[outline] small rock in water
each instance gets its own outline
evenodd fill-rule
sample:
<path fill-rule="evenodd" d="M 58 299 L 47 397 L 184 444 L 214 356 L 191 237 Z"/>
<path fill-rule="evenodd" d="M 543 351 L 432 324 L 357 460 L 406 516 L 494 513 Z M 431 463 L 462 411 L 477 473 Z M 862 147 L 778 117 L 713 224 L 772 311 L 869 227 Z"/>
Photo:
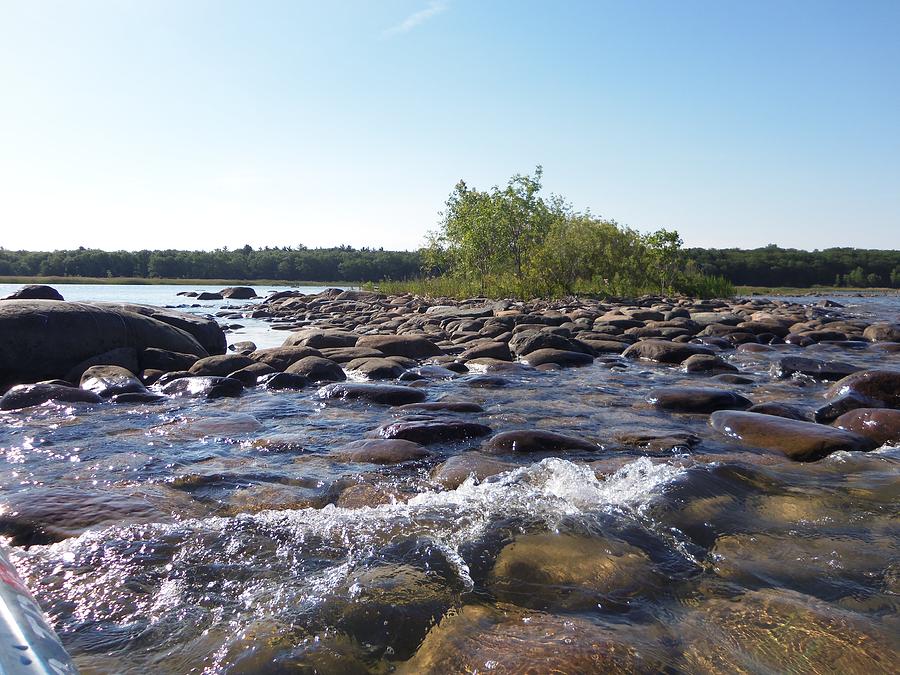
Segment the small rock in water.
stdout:
<path fill-rule="evenodd" d="M 752 401 L 741 395 L 731 391 L 708 388 L 692 387 L 665 387 L 651 390 L 647 402 L 657 409 L 683 413 L 709 413 L 719 410 L 742 410 L 748 408 L 752 405 Z"/>

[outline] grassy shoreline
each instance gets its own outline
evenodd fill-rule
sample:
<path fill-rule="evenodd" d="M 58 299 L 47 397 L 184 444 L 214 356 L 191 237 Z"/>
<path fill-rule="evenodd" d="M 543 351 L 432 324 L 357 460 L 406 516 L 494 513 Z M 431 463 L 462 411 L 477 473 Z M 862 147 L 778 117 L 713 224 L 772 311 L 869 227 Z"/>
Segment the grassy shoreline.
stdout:
<path fill-rule="evenodd" d="M 362 282 L 342 281 L 298 281 L 263 279 L 250 280 L 234 279 L 193 279 L 171 278 L 117 277 L 46 276 L 25 277 L 21 276 L 0 276 L 0 283 L 7 284 L 87 284 L 110 285 L 172 285 L 195 286 L 279 286 L 288 287 L 311 286 L 331 286 L 344 287 L 351 286 L 358 287 Z"/>

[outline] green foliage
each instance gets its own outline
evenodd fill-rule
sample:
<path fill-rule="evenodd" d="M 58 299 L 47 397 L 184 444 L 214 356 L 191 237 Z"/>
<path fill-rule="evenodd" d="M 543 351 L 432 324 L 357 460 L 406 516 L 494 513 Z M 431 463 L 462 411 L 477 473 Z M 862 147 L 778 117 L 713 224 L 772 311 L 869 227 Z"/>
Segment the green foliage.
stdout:
<path fill-rule="evenodd" d="M 539 165 L 532 176 L 515 174 L 504 188 L 494 187 L 487 191 L 475 190 L 461 180 L 449 196 L 439 229 L 431 233 L 423 255 L 424 267 L 430 278 L 441 278 L 442 282 L 416 282 L 415 287 L 447 287 L 447 296 L 475 290 L 481 294 L 523 297 L 571 295 L 577 293 L 608 295 L 637 295 L 648 292 L 678 293 L 684 279 L 682 241 L 677 232 L 662 229 L 645 236 L 614 221 L 593 216 L 590 212 L 578 212 L 560 197 L 553 195 L 546 199 L 540 195 L 542 170 Z M 700 288 L 727 288 L 717 283 L 697 284 L 700 273 L 694 271 L 690 283 Z"/>

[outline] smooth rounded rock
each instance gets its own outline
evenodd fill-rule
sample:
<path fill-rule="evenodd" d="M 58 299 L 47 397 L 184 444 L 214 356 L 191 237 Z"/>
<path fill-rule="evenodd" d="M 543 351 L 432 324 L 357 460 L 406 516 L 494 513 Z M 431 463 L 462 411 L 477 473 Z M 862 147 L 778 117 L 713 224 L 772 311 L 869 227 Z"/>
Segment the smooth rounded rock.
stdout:
<path fill-rule="evenodd" d="M 441 349 L 425 337 L 416 335 L 366 335 L 359 338 L 356 344 L 357 347 L 375 349 L 388 356 L 402 356 L 414 359 L 421 359 L 439 355 L 443 353 Z"/>
<path fill-rule="evenodd" d="M 167 396 L 180 397 L 193 397 L 210 399 L 240 396 L 244 388 L 241 382 L 230 378 L 211 376 L 190 376 L 177 378 L 161 386 L 160 391 Z"/>
<path fill-rule="evenodd" d="M 348 462 L 377 464 L 381 465 L 392 464 L 421 459 L 430 456 L 429 451 L 417 443 L 401 439 L 366 439 L 352 442 L 336 450 L 332 453 L 339 461 Z"/>
<path fill-rule="evenodd" d="M 716 411 L 710 417 L 710 425 L 717 431 L 728 437 L 738 440 L 747 445 L 779 452 L 796 461 L 812 461 L 820 459 L 836 451 L 868 451 L 878 447 L 874 441 L 858 434 L 823 425 L 756 413 L 733 411 Z"/>
<path fill-rule="evenodd" d="M 882 409 L 860 408 L 843 414 L 833 422 L 833 426 L 865 436 L 880 445 L 888 443 L 895 444 L 900 443 L 900 410 L 890 409 Z"/>
<path fill-rule="evenodd" d="M 373 403 L 392 405 L 401 405 L 417 403 L 425 400 L 427 394 L 420 389 L 398 385 L 376 384 L 353 382 L 344 382 L 323 386 L 316 394 L 321 399 L 364 400 Z"/>
<path fill-rule="evenodd" d="M 577 366 L 584 366 L 593 363 L 593 356 L 580 352 L 546 348 L 546 349 L 541 348 L 531 352 L 524 356 L 522 360 L 532 366 L 535 367 L 548 364 L 555 364 L 562 367 Z"/>
<path fill-rule="evenodd" d="M 479 452 L 471 451 L 452 456 L 435 468 L 431 475 L 432 479 L 446 489 L 455 489 L 471 477 L 480 482 L 489 477 L 517 468 L 517 464 L 499 460 Z"/>
<path fill-rule="evenodd" d="M 896 408 L 900 407 L 900 370 L 891 370 L 874 369 L 856 372 L 834 383 L 825 393 L 825 399 L 832 399 L 851 394 L 882 402 L 884 407 Z"/>
<path fill-rule="evenodd" d="M 17 385 L 13 387 L 0 398 L 0 410 L 16 410 L 43 404 L 49 401 L 64 403 L 98 403 L 102 401 L 101 397 L 92 391 L 84 390 L 76 387 L 53 384 L 36 383 L 38 384 Z"/>
<path fill-rule="evenodd" d="M 464 440 L 480 437 L 491 433 L 490 427 L 482 424 L 452 419 L 436 419 L 406 419 L 384 425 L 375 430 L 372 434 L 385 438 L 398 438 L 412 441 L 425 445 L 448 441 Z"/>
<path fill-rule="evenodd" d="M 101 365 L 88 368 L 81 376 L 80 387 L 85 390 L 94 392 L 103 398 L 107 398 L 120 394 L 139 392 L 143 393 L 147 392 L 146 387 L 135 374 L 122 367 L 109 365 Z"/>
<path fill-rule="evenodd" d="M 623 356 L 627 358 L 647 360 L 665 364 L 680 364 L 695 354 L 713 354 L 712 350 L 698 345 L 683 343 L 678 343 L 662 340 L 649 339 L 636 342 L 623 352 Z"/>
<path fill-rule="evenodd" d="M 284 372 L 300 374 L 314 382 L 321 381 L 342 381 L 346 380 L 346 375 L 340 365 L 328 359 L 314 356 L 309 356 L 301 359 L 290 365 Z"/>
<path fill-rule="evenodd" d="M 530 430 L 518 430 L 503 432 L 492 437 L 482 447 L 482 451 L 489 454 L 545 453 L 549 452 L 582 451 L 595 451 L 599 449 L 598 445 L 584 439 L 576 437 L 543 430 L 534 429 Z"/>

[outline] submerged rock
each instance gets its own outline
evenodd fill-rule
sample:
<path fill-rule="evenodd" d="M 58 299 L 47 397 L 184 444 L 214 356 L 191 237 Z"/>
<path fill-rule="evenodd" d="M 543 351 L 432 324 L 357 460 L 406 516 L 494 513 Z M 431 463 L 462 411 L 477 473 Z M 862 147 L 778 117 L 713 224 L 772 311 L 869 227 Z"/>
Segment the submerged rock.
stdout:
<path fill-rule="evenodd" d="M 419 444 L 410 441 L 399 439 L 366 439 L 352 442 L 336 450 L 332 453 L 339 461 L 348 462 L 380 464 L 393 464 L 420 459 L 430 456 L 429 451 Z"/>
<path fill-rule="evenodd" d="M 426 418 L 422 419 L 405 419 L 383 425 L 373 432 L 377 436 L 385 438 L 399 438 L 416 442 L 425 445 L 448 441 L 463 440 L 475 438 L 491 433 L 490 427 L 482 424 L 453 419 Z"/>
<path fill-rule="evenodd" d="M 815 379 L 832 381 L 840 379 L 863 369 L 852 364 L 836 361 L 825 361 L 803 357 L 789 356 L 781 359 L 778 363 L 772 367 L 772 372 L 775 377 L 786 378 L 798 373 Z"/>
<path fill-rule="evenodd" d="M 434 469 L 431 475 L 432 480 L 438 483 L 446 489 L 455 489 L 472 475 L 477 481 L 517 468 L 516 464 L 495 459 L 480 452 L 471 451 L 452 456 L 443 463 Z"/>

